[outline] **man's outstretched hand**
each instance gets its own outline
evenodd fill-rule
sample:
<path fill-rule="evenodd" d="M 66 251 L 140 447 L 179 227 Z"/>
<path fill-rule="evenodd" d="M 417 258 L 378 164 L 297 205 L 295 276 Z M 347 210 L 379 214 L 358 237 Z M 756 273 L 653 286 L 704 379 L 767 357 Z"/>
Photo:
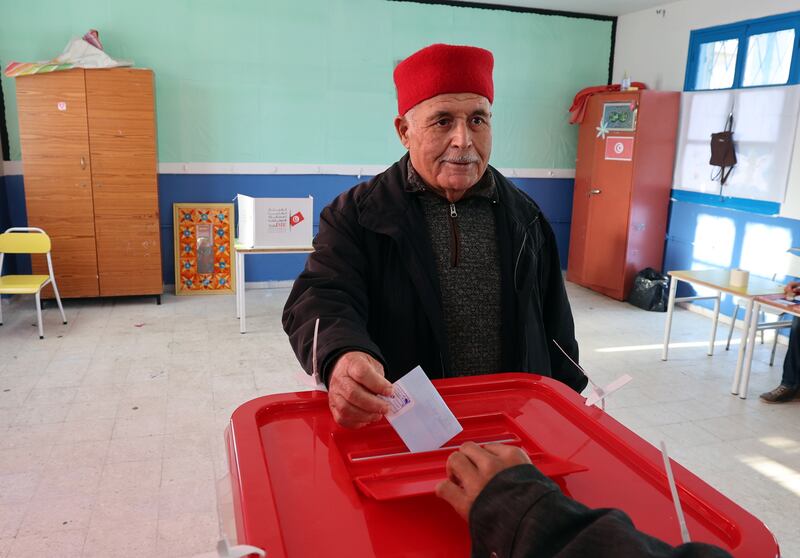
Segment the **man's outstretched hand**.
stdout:
<path fill-rule="evenodd" d="M 448 458 L 447 465 L 448 480 L 441 482 L 436 488 L 436 494 L 450 504 L 463 519 L 468 520 L 470 510 L 476 498 L 492 478 L 501 471 L 516 465 L 532 463 L 527 454 L 518 447 L 498 444 L 488 444 L 482 447 L 473 442 L 466 442 Z"/>
<path fill-rule="evenodd" d="M 388 404 L 377 395 L 392 396 L 392 384 L 385 378 L 382 364 L 366 353 L 358 351 L 343 353 L 336 362 L 331 373 L 328 392 L 329 404 L 334 419 L 338 424 L 350 428 L 359 428 L 379 420 L 390 409 Z"/>

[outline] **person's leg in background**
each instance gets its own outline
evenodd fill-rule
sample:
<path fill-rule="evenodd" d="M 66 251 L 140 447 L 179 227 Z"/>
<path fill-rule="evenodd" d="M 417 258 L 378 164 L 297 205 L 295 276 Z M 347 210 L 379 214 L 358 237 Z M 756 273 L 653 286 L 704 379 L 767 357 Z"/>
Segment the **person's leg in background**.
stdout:
<path fill-rule="evenodd" d="M 780 403 L 790 401 L 800 394 L 800 318 L 795 317 L 792 324 L 788 343 L 788 347 L 783 366 L 783 373 L 781 384 L 776 388 L 759 396 L 762 400 L 769 403 Z"/>

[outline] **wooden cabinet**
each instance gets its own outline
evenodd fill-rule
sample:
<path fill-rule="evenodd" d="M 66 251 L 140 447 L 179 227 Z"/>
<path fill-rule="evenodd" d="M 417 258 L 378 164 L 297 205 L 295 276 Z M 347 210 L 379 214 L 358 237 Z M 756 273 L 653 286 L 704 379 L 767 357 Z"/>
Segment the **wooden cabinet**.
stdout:
<path fill-rule="evenodd" d="M 627 299 L 635 274 L 645 267 L 660 269 L 662 265 L 678 123 L 680 93 L 645 90 L 597 94 L 590 98 L 584 122 L 580 125 L 567 276 L 569 280 L 619 300 Z M 635 129 L 631 131 L 610 131 L 604 138 L 598 131 L 605 108 L 613 104 L 635 110 Z"/>
<path fill-rule="evenodd" d="M 78 69 L 16 78 L 16 84 L 28 225 L 43 228 L 53 240 L 52 259 L 61 296 L 66 298 L 125 295 L 161 295 L 162 283 L 158 204 L 156 140 L 152 70 L 117 68 L 92 70 Z M 33 260 L 34 272 L 42 272 L 44 263 Z"/>

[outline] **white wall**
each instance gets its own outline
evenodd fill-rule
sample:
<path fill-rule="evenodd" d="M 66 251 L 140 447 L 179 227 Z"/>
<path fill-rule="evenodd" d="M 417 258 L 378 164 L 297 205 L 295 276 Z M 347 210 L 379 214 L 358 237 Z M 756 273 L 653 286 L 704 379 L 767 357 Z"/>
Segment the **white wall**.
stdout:
<path fill-rule="evenodd" d="M 618 84 L 626 71 L 632 80 L 645 82 L 650 88 L 666 90 L 683 90 L 690 31 L 698 29 L 800 10 L 800 0 L 683 0 L 621 16 L 618 20 L 615 50 L 613 80 Z M 800 219 L 800 139 L 796 139 L 793 159 L 789 179 L 786 201 L 782 206 L 781 212 L 783 216 Z M 656 10 L 664 10 L 663 16 Z"/>

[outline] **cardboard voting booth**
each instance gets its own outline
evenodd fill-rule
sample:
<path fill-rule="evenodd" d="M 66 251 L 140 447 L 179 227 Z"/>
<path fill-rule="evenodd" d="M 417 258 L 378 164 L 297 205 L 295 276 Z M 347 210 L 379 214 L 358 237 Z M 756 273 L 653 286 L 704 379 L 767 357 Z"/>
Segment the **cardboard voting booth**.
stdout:
<path fill-rule="evenodd" d="M 240 194 L 237 196 L 238 216 L 238 244 L 245 247 L 273 247 L 286 248 L 311 246 L 313 237 L 313 197 L 303 198 L 255 198 Z"/>
<path fill-rule="evenodd" d="M 618 507 L 629 514 L 638 528 L 673 545 L 681 545 L 681 534 L 661 452 L 596 407 L 587 407 L 583 398 L 556 380 L 531 374 L 500 374 L 496 375 L 434 380 L 434 384 L 464 430 L 439 450 L 411 454 L 386 420 L 355 431 L 339 427 L 332 419 L 325 392 L 317 391 L 264 396 L 243 404 L 233 413 L 226 437 L 231 480 L 232 508 L 237 542 L 263 548 L 270 558 L 319 556 L 342 557 L 469 556 L 470 541 L 467 525 L 433 490 L 444 477 L 447 457 L 464 441 L 513 443 L 527 452 L 534 464 L 559 485 L 564 493 L 593 508 Z M 677 463 L 672 464 L 673 477 L 692 540 L 716 544 L 740 558 L 775 558 L 780 555 L 776 540 L 763 523 Z"/>

